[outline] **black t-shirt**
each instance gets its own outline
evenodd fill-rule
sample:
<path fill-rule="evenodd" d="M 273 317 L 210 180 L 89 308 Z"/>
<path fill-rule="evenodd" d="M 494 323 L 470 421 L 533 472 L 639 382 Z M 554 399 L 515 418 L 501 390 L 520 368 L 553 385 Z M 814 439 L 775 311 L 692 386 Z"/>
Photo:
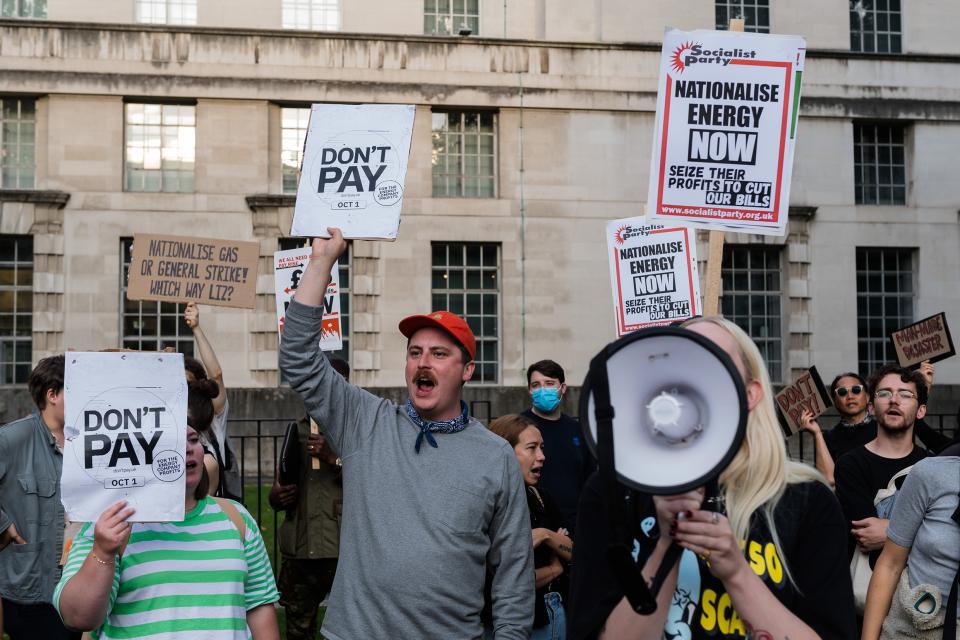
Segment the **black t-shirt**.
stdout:
<path fill-rule="evenodd" d="M 822 434 L 833 461 L 837 461 L 841 456 L 852 450 L 862 446 L 876 438 L 877 434 L 877 425 L 873 417 L 868 414 L 865 420 L 856 424 L 846 424 L 840 421 L 831 429 Z"/>
<path fill-rule="evenodd" d="M 527 500 L 531 518 L 531 529 L 544 528 L 555 531 L 562 527 L 562 515 L 549 494 L 541 489 L 535 491 L 532 487 L 527 486 L 526 490 Z M 536 590 L 534 617 L 534 628 L 544 627 L 549 621 L 543 597 L 546 593 L 553 592 L 560 593 L 562 601 L 566 602 L 568 587 L 568 574 L 565 566 L 565 571 L 556 579 L 547 585 Z M 535 568 L 540 568 L 548 565 L 553 561 L 554 551 L 545 543 L 541 543 L 534 551 Z"/>
<path fill-rule="evenodd" d="M 837 462 L 834 473 L 837 496 L 848 525 L 853 521 L 877 516 L 873 500 L 879 490 L 887 487 L 891 477 L 901 470 L 916 463 L 929 455 L 926 449 L 915 446 L 909 455 L 901 458 L 886 458 L 870 452 L 865 446 L 861 446 L 842 456 Z M 848 534 L 849 553 L 851 557 L 856 548 L 855 538 Z M 879 553 L 871 554 L 874 562 Z"/>
<path fill-rule="evenodd" d="M 577 507 L 581 490 L 586 480 L 595 468 L 595 464 L 584 440 L 579 422 L 563 413 L 558 420 L 548 420 L 537 415 L 529 408 L 522 414 L 535 422 L 543 437 L 545 458 L 538 486 L 548 493 L 558 506 L 563 517 L 563 526 L 573 534 L 577 519 Z"/>
<path fill-rule="evenodd" d="M 782 548 L 793 582 L 788 578 L 781 555 L 773 543 L 764 516 L 757 516 L 743 552 L 750 565 L 781 603 L 826 640 L 848 640 L 857 636 L 849 563 L 843 544 L 847 529 L 837 501 L 828 487 L 818 482 L 788 485 L 774 513 Z M 607 564 L 605 556 L 609 535 L 609 522 L 604 508 L 603 483 L 596 473 L 584 488 L 579 514 L 580 527 L 574 554 L 568 632 L 570 640 L 595 638 L 611 612 L 623 597 L 623 591 Z M 680 574 L 664 630 L 664 639 L 710 640 L 746 637 L 746 629 L 721 582 L 711 574 L 705 562 L 689 551 L 684 551 L 680 561 Z M 657 533 L 652 498 L 633 492 L 638 502 L 635 526 L 634 555 L 643 561 L 656 544 Z"/>

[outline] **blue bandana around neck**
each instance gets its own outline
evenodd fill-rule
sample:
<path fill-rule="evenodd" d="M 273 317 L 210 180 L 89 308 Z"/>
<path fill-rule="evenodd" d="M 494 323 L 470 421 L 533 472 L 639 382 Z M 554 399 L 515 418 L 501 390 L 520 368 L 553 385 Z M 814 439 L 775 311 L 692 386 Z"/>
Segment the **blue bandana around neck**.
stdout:
<path fill-rule="evenodd" d="M 439 447 L 432 433 L 456 433 L 461 431 L 467 426 L 469 419 L 467 404 L 461 400 L 460 404 L 462 412 L 459 416 L 446 421 L 436 422 L 423 419 L 413 406 L 412 401 L 408 398 L 405 407 L 408 416 L 420 429 L 415 445 L 416 454 L 420 452 L 421 445 L 424 438 L 434 449 Z"/>

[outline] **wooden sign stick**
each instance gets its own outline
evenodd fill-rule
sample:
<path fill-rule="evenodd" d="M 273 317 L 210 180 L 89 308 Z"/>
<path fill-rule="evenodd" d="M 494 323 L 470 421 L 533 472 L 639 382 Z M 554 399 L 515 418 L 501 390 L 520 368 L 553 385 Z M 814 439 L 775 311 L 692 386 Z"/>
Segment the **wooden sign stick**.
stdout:
<path fill-rule="evenodd" d="M 704 306 L 704 316 L 718 315 L 721 283 L 721 273 L 724 239 L 724 232 L 712 230 L 709 234 L 709 243 Z M 744 32 L 744 19 L 738 19 L 730 19 L 728 29 L 731 31 Z"/>

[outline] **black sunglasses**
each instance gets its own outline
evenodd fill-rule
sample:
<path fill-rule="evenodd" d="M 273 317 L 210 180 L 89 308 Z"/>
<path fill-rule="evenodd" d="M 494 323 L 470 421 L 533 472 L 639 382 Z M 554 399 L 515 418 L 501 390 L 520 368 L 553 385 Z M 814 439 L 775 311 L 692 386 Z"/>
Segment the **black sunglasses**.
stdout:
<path fill-rule="evenodd" d="M 858 395 L 862 393 L 864 389 L 862 385 L 856 384 L 858 385 L 852 385 L 849 387 L 837 387 L 835 391 L 838 396 L 842 398 L 844 397 L 849 393 L 854 395 Z"/>

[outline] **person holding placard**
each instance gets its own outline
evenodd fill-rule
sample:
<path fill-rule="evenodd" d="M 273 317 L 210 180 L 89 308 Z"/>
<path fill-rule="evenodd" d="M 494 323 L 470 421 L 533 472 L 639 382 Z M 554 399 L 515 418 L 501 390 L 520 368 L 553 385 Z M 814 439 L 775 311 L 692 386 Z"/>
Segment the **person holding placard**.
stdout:
<path fill-rule="evenodd" d="M 64 546 L 66 518 L 61 499 L 60 482 L 63 460 L 64 434 L 64 355 L 56 355 L 41 360 L 30 374 L 27 387 L 37 409 L 29 416 L 0 427 L 0 588 L 6 631 L 12 640 L 38 638 L 51 639 L 80 637 L 65 628 L 50 603 L 61 570 L 59 564 Z"/>
<path fill-rule="evenodd" d="M 534 569 L 529 517 L 519 466 L 511 446 L 470 416 L 462 397 L 462 386 L 473 376 L 476 340 L 465 320 L 445 310 L 407 317 L 399 323 L 400 332 L 408 339 L 404 371 L 409 400 L 399 405 L 350 384 L 336 373 L 319 351 L 323 299 L 332 265 L 347 246 L 339 229 L 330 228 L 330 239 L 314 238 L 311 259 L 286 314 L 280 352 L 280 369 L 344 462 L 344 502 L 339 565 L 321 632 L 332 640 L 363 638 L 482 638 L 481 614 L 486 573 L 492 574 L 493 632 L 497 640 L 528 638 L 534 601 Z"/>
<path fill-rule="evenodd" d="M 231 500 L 209 497 L 209 482 L 205 473 L 200 432 L 209 429 L 213 409 L 208 385 L 194 383 L 189 390 L 185 471 L 184 520 L 175 522 L 130 523 L 135 508 L 120 500 L 106 509 L 94 523 L 85 523 L 73 541 L 62 576 L 53 594 L 53 602 L 67 627 L 92 631 L 92 638 L 173 637 L 202 637 L 212 640 L 279 640 L 279 632 L 273 603 L 279 598 L 267 553 L 257 523 L 243 507 Z"/>
<path fill-rule="evenodd" d="M 767 368 L 756 345 L 738 326 L 718 316 L 689 320 L 682 326 L 709 339 L 729 355 L 744 380 L 748 413 L 744 443 L 719 477 L 719 490 L 725 506 L 720 513 L 704 508 L 704 487 L 673 496 L 654 496 L 622 487 L 622 502 L 605 494 L 602 477 L 595 473 L 585 486 L 580 506 L 573 566 L 568 637 L 574 640 L 587 639 L 620 640 L 662 638 L 693 640 L 748 638 L 848 640 L 856 635 L 851 582 L 844 546 L 846 528 L 838 502 L 820 474 L 808 466 L 789 460 L 776 413 Z M 653 614 L 636 614 L 607 555 L 612 536 L 607 508 L 625 508 L 633 541 L 633 555 L 648 585 L 674 542 L 685 550 L 663 579 Z"/>

